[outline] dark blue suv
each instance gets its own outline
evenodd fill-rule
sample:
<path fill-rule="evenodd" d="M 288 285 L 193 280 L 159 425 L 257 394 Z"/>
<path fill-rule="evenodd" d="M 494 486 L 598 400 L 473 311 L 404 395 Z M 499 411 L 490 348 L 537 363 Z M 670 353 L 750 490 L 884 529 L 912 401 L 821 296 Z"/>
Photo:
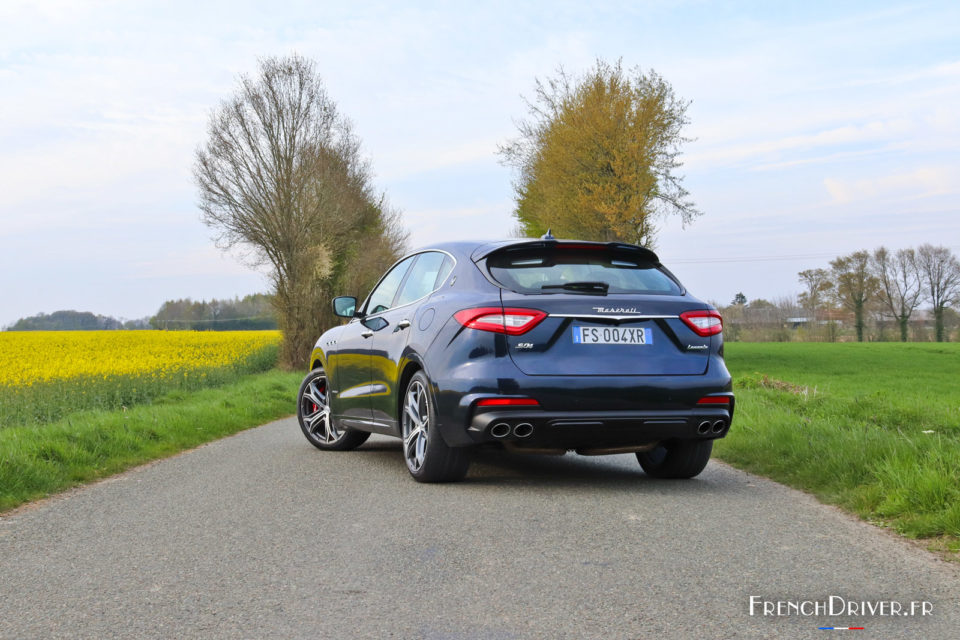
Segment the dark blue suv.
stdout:
<path fill-rule="evenodd" d="M 685 479 L 699 474 L 709 461 L 713 440 L 726 435 L 735 409 L 730 377 L 723 360 L 722 319 L 714 308 L 689 294 L 651 250 L 627 244 L 546 239 L 445 243 L 417 250 L 394 264 L 360 306 L 352 296 L 333 300 L 335 313 L 351 320 L 322 334 L 313 351 L 310 368 L 298 395 L 298 417 L 306 439 L 322 450 L 347 450 L 361 445 L 373 432 L 400 437 L 408 470 L 418 481 L 452 481 L 465 477 L 473 448 L 490 445 L 519 453 L 601 455 L 634 452 L 647 475 Z"/>

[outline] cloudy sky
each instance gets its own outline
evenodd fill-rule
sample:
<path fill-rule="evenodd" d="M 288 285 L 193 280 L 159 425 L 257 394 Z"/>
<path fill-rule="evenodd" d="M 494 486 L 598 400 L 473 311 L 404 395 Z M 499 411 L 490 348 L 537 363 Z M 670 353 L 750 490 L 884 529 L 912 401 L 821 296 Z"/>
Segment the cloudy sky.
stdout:
<path fill-rule="evenodd" d="M 550 76 L 558 66 L 579 73 L 599 58 L 658 71 L 691 106 L 682 173 L 703 216 L 686 229 L 665 222 L 656 247 L 662 258 L 698 296 L 725 303 L 741 290 L 751 299 L 796 293 L 796 271 L 825 265 L 835 255 L 883 244 L 893 249 L 930 242 L 960 249 L 960 4 L 856 2 L 433 2 L 90 2 L 1 0 L 0 5 L 0 326 L 41 311 L 76 309 L 129 318 L 152 315 L 164 299 L 228 297 L 267 290 L 265 278 L 217 250 L 199 219 L 190 166 L 212 108 L 235 89 L 237 74 L 255 70 L 257 57 L 297 52 L 315 60 L 331 95 L 353 122 L 375 169 L 377 185 L 402 212 L 414 246 L 447 239 L 502 236 L 513 227 L 511 171 L 497 162 L 496 145 L 512 137 L 536 78 Z"/>

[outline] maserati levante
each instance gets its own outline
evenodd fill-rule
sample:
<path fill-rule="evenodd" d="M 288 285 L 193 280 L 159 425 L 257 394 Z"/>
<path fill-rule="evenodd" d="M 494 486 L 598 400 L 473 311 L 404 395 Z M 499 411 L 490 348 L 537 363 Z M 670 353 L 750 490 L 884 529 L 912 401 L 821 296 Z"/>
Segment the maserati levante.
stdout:
<path fill-rule="evenodd" d="M 313 350 L 308 373 L 298 394 L 298 418 L 305 437 L 318 449 L 340 451 L 356 448 L 373 432 L 398 437 L 409 473 L 419 482 L 459 481 L 467 474 L 472 451 L 484 445 L 518 453 L 599 455 L 633 453 L 648 476 L 688 479 L 702 472 L 710 457 L 713 441 L 727 434 L 735 410 L 730 377 L 723 360 L 722 320 L 716 309 L 691 295 L 651 250 L 629 244 L 557 240 L 548 235 L 543 238 L 490 242 L 454 242 L 434 245 L 410 253 L 391 267 L 361 304 L 354 296 L 333 299 L 334 313 L 350 320 L 322 334 Z"/>

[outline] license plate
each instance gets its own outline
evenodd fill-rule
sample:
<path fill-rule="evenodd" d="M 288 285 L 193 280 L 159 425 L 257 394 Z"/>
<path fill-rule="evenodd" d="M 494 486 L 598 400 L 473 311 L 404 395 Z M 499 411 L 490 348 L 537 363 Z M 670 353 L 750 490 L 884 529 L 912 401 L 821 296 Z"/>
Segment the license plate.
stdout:
<path fill-rule="evenodd" d="M 652 344 L 652 333 L 645 328 L 601 327 L 573 326 L 573 344 L 610 344 L 633 345 L 645 345 Z"/>

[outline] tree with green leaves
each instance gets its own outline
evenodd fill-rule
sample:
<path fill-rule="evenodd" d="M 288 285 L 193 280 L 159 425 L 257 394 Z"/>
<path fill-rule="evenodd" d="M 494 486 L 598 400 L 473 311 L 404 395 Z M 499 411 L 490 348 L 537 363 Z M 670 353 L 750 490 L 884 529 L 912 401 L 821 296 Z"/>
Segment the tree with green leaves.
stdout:
<path fill-rule="evenodd" d="M 314 340 L 335 321 L 328 302 L 344 283 L 366 287 L 398 256 L 406 237 L 374 188 L 368 163 L 361 155 L 360 143 L 347 120 L 337 110 L 311 60 L 295 56 L 261 59 L 256 76 L 242 75 L 235 94 L 221 103 L 210 118 L 206 142 L 198 149 L 193 172 L 199 189 L 203 222 L 217 231 L 221 247 L 241 246 L 250 250 L 254 263 L 268 267 L 273 286 L 272 298 L 283 335 L 281 361 L 290 368 L 301 368 L 307 363 Z"/>
<path fill-rule="evenodd" d="M 868 251 L 862 250 L 837 258 L 830 262 L 832 279 L 835 284 L 833 291 L 835 298 L 839 305 L 854 313 L 857 340 L 862 342 L 864 338 L 865 314 L 866 305 L 876 294 L 878 283 L 870 268 L 870 255 Z"/>
<path fill-rule="evenodd" d="M 521 234 L 538 237 L 550 228 L 555 236 L 607 241 L 623 241 L 649 246 L 654 244 L 658 219 L 677 214 L 685 225 L 701 214 L 690 200 L 678 172 L 681 143 L 688 141 L 680 133 L 688 122 L 686 115 L 687 103 L 677 97 L 669 83 L 653 71 L 623 70 L 620 61 L 612 65 L 598 60 L 594 68 L 577 78 L 560 69 L 556 77 L 537 81 L 534 100 L 528 101 L 529 119 L 519 122 L 519 136 L 499 149 L 504 163 L 517 169 L 515 214 Z"/>

